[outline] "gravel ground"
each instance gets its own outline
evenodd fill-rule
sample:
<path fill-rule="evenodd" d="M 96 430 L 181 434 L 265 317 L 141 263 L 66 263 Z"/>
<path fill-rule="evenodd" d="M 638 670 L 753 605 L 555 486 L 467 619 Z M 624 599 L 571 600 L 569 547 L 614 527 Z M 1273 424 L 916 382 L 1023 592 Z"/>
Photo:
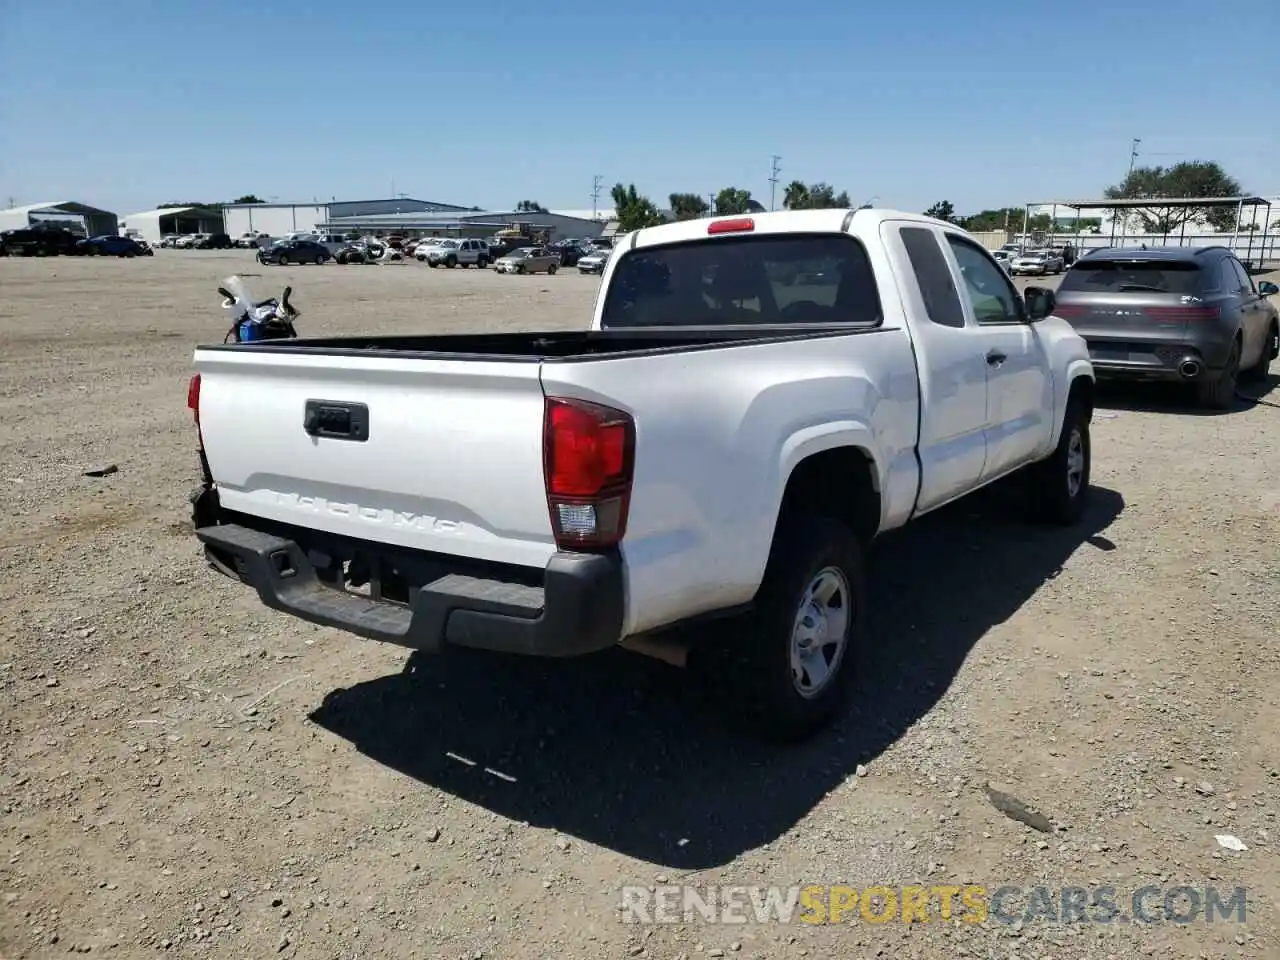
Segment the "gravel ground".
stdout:
<path fill-rule="evenodd" d="M 190 532 L 185 495 L 196 480 L 195 437 L 184 399 L 193 344 L 222 339 L 216 282 L 239 269 L 261 297 L 293 283 L 304 334 L 583 326 L 598 281 L 573 274 L 525 278 L 404 266 L 260 268 L 248 253 L 163 252 L 147 260 L 0 260 L 0 642 L 0 957 L 64 955 L 329 958 L 680 957 L 1090 958 L 1280 956 L 1280 823 L 1280 482 L 1280 376 L 1225 415 L 1200 415 L 1170 391 L 1108 391 L 1094 428 L 1096 498 L 1086 526 L 1067 534 L 1025 525 L 1003 491 L 988 492 L 884 540 L 872 559 L 874 650 L 853 711 L 831 734 L 795 751 L 769 749 L 745 739 L 674 669 L 623 651 L 563 664 L 469 655 L 417 664 L 402 651 L 269 612 L 246 590 L 206 570 Z M 824 924 L 622 923 L 618 909 L 622 885 L 744 884 L 1115 886 L 1122 914 L 1142 886 L 1248 887 L 1247 922 L 1065 924 L 944 921 Z M 1047 834 L 1000 814 L 982 788 L 990 781 L 1053 820 Z M 1248 850 L 1223 850 L 1214 835 L 1238 836 Z"/>

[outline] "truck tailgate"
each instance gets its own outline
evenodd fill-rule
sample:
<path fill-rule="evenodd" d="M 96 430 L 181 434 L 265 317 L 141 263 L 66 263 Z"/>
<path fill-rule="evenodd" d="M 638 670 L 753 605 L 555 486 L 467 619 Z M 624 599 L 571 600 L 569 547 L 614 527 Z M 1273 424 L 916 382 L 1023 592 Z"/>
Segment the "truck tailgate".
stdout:
<path fill-rule="evenodd" d="M 201 376 L 199 418 L 207 459 L 223 508 L 277 521 L 397 546 L 541 568 L 555 551 L 544 486 L 542 456 L 543 397 L 537 360 L 487 360 L 378 355 L 289 354 L 267 350 L 196 350 L 195 365 Z M 312 410 L 312 434 L 303 424 Z M 340 436 L 354 423 L 351 438 Z"/>

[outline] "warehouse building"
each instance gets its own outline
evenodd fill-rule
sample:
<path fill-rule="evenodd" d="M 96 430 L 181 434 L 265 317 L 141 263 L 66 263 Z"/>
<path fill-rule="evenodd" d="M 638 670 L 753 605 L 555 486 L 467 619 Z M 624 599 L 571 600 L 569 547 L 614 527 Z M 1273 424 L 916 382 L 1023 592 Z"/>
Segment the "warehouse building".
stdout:
<path fill-rule="evenodd" d="M 522 223 L 535 230 L 547 230 L 551 239 L 572 238 L 591 238 L 600 236 L 606 225 L 604 221 L 552 213 L 538 213 L 518 211 L 470 211 L 461 212 L 427 212 L 372 214 L 331 218 L 319 225 L 326 232 L 340 234 L 400 235 L 407 237 L 422 237 L 433 236 L 483 238 Z"/>
<path fill-rule="evenodd" d="M 223 207 L 225 231 L 233 237 L 249 233 L 265 233 L 273 237 L 298 232 L 318 232 L 330 219 L 342 217 L 388 215 L 415 213 L 460 213 L 473 211 L 475 208 L 403 197 L 379 200 L 290 203 L 227 204 Z"/>
<path fill-rule="evenodd" d="M 212 234 L 225 232 L 222 212 L 214 208 L 187 206 L 156 209 L 127 215 L 121 222 L 121 230 L 127 235 L 146 240 L 153 245 L 159 244 L 165 235 L 184 235 L 200 233 Z"/>
<path fill-rule="evenodd" d="M 42 223 L 64 226 L 87 237 L 118 234 L 119 230 L 118 218 L 114 213 L 73 201 L 55 201 L 26 205 L 0 210 L 0 230 L 23 229 Z"/>

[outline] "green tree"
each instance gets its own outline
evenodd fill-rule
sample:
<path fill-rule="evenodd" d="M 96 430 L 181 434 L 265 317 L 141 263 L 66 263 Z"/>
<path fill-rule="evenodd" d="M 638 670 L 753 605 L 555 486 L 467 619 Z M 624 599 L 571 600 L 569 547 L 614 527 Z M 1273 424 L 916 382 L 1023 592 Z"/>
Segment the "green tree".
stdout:
<path fill-rule="evenodd" d="M 670 210 L 677 221 L 695 219 L 706 216 L 709 212 L 709 205 L 706 199 L 698 194 L 690 193 L 673 193 L 669 195 Z"/>
<path fill-rule="evenodd" d="M 809 209 L 809 191 L 807 185 L 798 180 L 794 180 L 784 188 L 783 207 L 788 210 Z"/>
<path fill-rule="evenodd" d="M 734 187 L 726 187 L 717 194 L 715 202 L 715 214 L 720 215 L 728 215 L 743 214 L 750 211 L 751 195 L 749 191 Z"/>
<path fill-rule="evenodd" d="M 516 212 L 529 213 L 548 213 L 549 211 L 539 203 L 531 200 L 521 200 L 515 207 Z"/>
<path fill-rule="evenodd" d="M 231 202 L 235 204 L 260 204 L 266 202 L 254 194 L 248 194 L 237 198 Z"/>
<path fill-rule="evenodd" d="M 650 199 L 638 193 L 634 184 L 624 187 L 622 183 L 617 183 L 612 189 L 611 194 L 614 204 L 620 231 L 626 233 L 665 222 L 661 214 Z"/>
<path fill-rule="evenodd" d="M 807 184 L 797 180 L 790 183 L 784 190 L 783 205 L 787 210 L 814 209 L 846 209 L 852 205 L 847 191 L 836 192 L 833 186 L 822 182 Z"/>
<path fill-rule="evenodd" d="M 944 200 L 936 203 L 924 211 L 924 215 L 929 217 L 948 222 L 956 222 L 954 206 L 949 200 Z"/>
<path fill-rule="evenodd" d="M 1208 161 L 1186 161 L 1170 166 L 1137 167 L 1120 183 L 1106 188 L 1104 194 L 1108 199 L 1151 200 L 1151 205 L 1131 210 L 1130 215 L 1136 216 L 1147 232 L 1167 235 L 1190 223 L 1208 223 L 1218 231 L 1233 230 L 1238 212 L 1235 207 L 1179 207 L 1159 204 L 1160 199 L 1187 198 L 1226 198 L 1240 196 L 1241 185 L 1217 163 Z"/>

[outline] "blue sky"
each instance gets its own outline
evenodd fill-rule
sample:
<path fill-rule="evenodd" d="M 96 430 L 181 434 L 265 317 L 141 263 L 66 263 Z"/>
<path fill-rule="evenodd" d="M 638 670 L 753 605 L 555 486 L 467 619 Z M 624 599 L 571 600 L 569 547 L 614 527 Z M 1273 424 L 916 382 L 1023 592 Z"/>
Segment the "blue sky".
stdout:
<path fill-rule="evenodd" d="M 1126 173 L 1131 137 L 1142 137 L 1139 164 L 1204 158 L 1221 162 L 1250 192 L 1280 193 L 1280 114 L 1276 114 L 1278 3 L 1273 0 L 1070 0 L 1034 3 L 915 0 L 909 2 L 702 0 L 628 2 L 541 0 L 161 2 L 157 0 L 0 0 L 0 205 L 71 198 L 128 214 L 163 202 L 229 199 L 246 192 L 286 200 L 375 198 L 392 193 L 498 209 L 529 198 L 553 208 L 589 208 L 592 179 L 627 182 L 663 204 L 673 190 L 705 193 L 735 184 L 768 204 L 770 155 L 781 154 L 782 179 L 824 180 L 862 200 L 914 211 L 949 198 L 960 213 L 1040 199 L 1094 197 Z"/>

